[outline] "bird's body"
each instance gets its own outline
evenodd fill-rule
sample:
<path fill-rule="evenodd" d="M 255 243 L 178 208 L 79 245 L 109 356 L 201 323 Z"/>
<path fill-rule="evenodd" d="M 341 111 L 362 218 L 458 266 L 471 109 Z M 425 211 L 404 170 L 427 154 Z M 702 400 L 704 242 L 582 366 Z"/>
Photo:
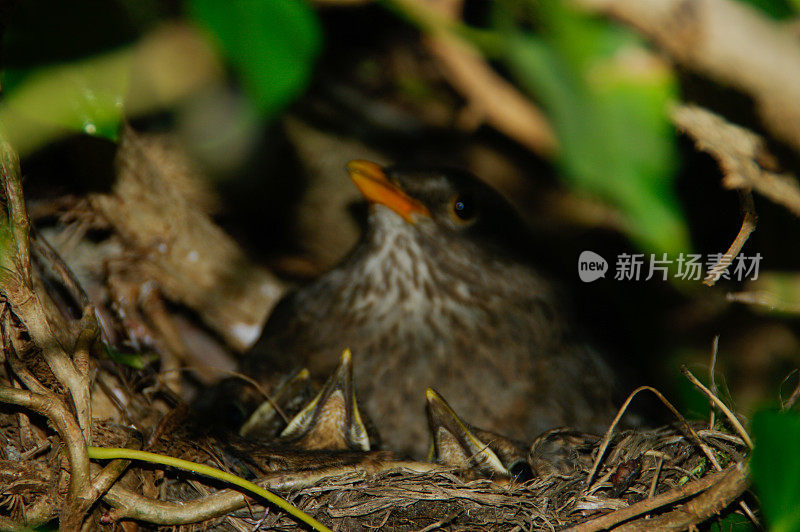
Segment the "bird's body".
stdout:
<path fill-rule="evenodd" d="M 409 209 L 365 195 L 373 202 L 366 236 L 345 262 L 284 300 L 269 321 L 260 342 L 244 362 L 245 372 L 262 377 L 293 366 L 307 366 L 313 375 L 326 375 L 334 368 L 343 349 L 353 350 L 356 387 L 364 409 L 389 447 L 419 455 L 428 443 L 422 400 L 425 388 L 434 387 L 449 399 L 454 408 L 482 427 L 529 441 L 543 431 L 563 424 L 596 431 L 609 421 L 614 378 L 603 361 L 585 344 L 573 342 L 549 287 L 516 252 L 522 227 L 496 193 L 469 176 L 397 171 L 390 174 L 391 185 L 408 194 Z M 471 211 L 462 220 L 458 209 Z"/>

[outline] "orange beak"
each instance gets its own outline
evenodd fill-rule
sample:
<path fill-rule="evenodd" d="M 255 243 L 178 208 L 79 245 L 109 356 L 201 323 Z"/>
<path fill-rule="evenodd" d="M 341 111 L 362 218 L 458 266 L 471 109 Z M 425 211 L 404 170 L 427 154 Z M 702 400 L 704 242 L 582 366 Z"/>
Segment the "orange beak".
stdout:
<path fill-rule="evenodd" d="M 390 182 L 382 168 L 377 164 L 363 160 L 355 160 L 348 163 L 346 168 L 351 178 L 362 194 L 369 202 L 383 205 L 391 209 L 410 223 L 414 223 L 417 215 L 431 216 L 430 212 L 424 204 L 406 194 L 401 188 Z"/>

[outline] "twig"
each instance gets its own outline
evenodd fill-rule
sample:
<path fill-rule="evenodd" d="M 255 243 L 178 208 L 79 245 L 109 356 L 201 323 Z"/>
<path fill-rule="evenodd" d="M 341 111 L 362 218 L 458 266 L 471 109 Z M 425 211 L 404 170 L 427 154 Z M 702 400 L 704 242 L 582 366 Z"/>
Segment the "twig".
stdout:
<path fill-rule="evenodd" d="M 173 319 L 169 314 L 158 290 L 153 288 L 140 295 L 140 305 L 154 331 L 163 342 L 165 349 L 161 350 L 161 373 L 164 377 L 165 385 L 175 393 L 180 394 L 182 383 L 180 375 L 176 370 L 180 370 L 181 362 L 186 362 L 188 358 L 188 350 Z"/>
<path fill-rule="evenodd" d="M 134 264 L 145 281 L 153 281 L 166 299 L 182 304 L 197 312 L 201 319 L 230 345 L 239 350 L 246 350 L 257 339 L 267 316 L 285 290 L 284 285 L 266 269 L 257 266 L 248 258 L 235 241 L 218 227 L 205 212 L 197 208 L 197 185 L 186 187 L 185 182 L 196 183 L 167 164 L 156 141 L 126 128 L 122 133 L 115 161 L 117 179 L 111 194 L 89 194 L 88 201 L 91 208 L 109 224 L 128 249 L 145 256 Z M 174 160 L 176 150 L 169 153 Z M 170 243 L 159 247 L 159 243 Z"/>
<path fill-rule="evenodd" d="M 75 499 L 86 494 L 89 487 L 89 461 L 85 443 L 79 428 L 75 422 L 74 418 L 62 400 L 54 394 L 45 395 L 17 389 L 5 386 L 0 386 L 0 402 L 15 404 L 31 410 L 48 418 L 56 428 L 60 436 L 64 441 L 70 464 L 70 490 L 71 498 Z"/>
<path fill-rule="evenodd" d="M 716 383 L 715 374 L 719 343 L 719 335 L 715 335 L 712 341 L 712 345 L 711 362 L 709 366 L 709 379 L 711 386 L 711 390 L 714 395 L 718 395 L 718 389 Z M 709 429 L 712 430 L 715 424 L 715 409 L 712 402 L 709 415 Z"/>
<path fill-rule="evenodd" d="M 431 532 L 448 524 L 457 518 L 461 513 L 461 511 L 457 511 L 429 525 L 418 531 L 419 532 Z"/>
<path fill-rule="evenodd" d="M 633 398 L 641 391 L 649 391 L 657 396 L 661 401 L 678 419 L 687 430 L 703 452 L 717 470 L 722 469 L 710 448 L 702 440 L 697 433 L 675 407 L 656 389 L 650 386 L 641 386 L 630 393 L 623 404 L 606 432 L 598 449 L 597 456 L 585 483 L 589 487 L 603 459 L 609 444 L 615 427 L 628 407 Z"/>
<path fill-rule="evenodd" d="M 751 96 L 765 126 L 778 138 L 800 150 L 800 45 L 796 36 L 760 11 L 742 2 L 729 0 L 573 0 L 574 3 L 588 9 L 597 10 L 620 19 L 633 26 L 664 49 L 679 63 L 724 85 L 732 86 Z"/>
<path fill-rule="evenodd" d="M 240 477 L 213 467 L 168 456 L 148 452 L 129 449 L 115 448 L 89 447 L 88 451 L 91 458 L 96 459 L 132 459 L 170 466 L 213 478 L 236 485 L 261 497 L 320 532 L 332 532 L 327 527 L 309 515 L 303 512 L 280 497 L 264 489 L 259 486 Z"/>
<path fill-rule="evenodd" d="M 694 140 L 697 148 L 710 154 L 718 161 L 724 175 L 723 185 L 731 189 L 755 190 L 775 203 L 784 206 L 797 216 L 800 216 L 800 187 L 795 177 L 788 174 L 779 174 L 774 171 L 774 157 L 767 151 L 764 139 L 751 131 L 740 126 L 730 123 L 723 118 L 703 108 L 692 105 L 680 105 L 674 107 L 670 114 L 673 122 L 678 129 L 690 135 Z"/>
<path fill-rule="evenodd" d="M 187 502 L 166 502 L 148 498 L 119 486 L 113 486 L 103 499 L 116 509 L 109 516 L 109 520 L 134 519 L 156 524 L 169 525 L 176 525 L 200 522 L 229 513 L 246 505 L 247 497 L 241 493 L 229 489 L 221 490 L 205 497 Z M 418 472 L 443 471 L 441 467 L 432 463 L 404 462 L 387 462 L 353 466 L 336 466 L 313 470 L 288 473 L 276 473 L 258 481 L 259 485 L 274 491 L 296 490 L 311 486 L 326 478 L 359 471 L 371 474 L 399 469 L 407 469 Z"/>
<path fill-rule="evenodd" d="M 736 237 L 728 249 L 714 266 L 710 268 L 706 277 L 702 283 L 708 286 L 713 286 L 728 268 L 734 259 L 739 253 L 751 234 L 756 229 L 757 217 L 755 210 L 752 194 L 749 190 L 738 190 L 743 219 L 741 227 Z"/>
<path fill-rule="evenodd" d="M 776 194 L 767 184 L 770 180 L 764 177 L 771 173 L 762 168 L 758 162 L 768 159 L 763 139 L 746 129 L 729 123 L 722 118 L 700 107 L 687 105 L 673 107 L 671 117 L 675 125 L 694 139 L 698 149 L 708 152 L 717 160 L 724 174 L 724 184 L 733 188 L 739 188 L 738 192 L 743 219 L 739 232 L 730 246 L 720 259 L 709 271 L 702 284 L 713 286 L 728 268 L 758 224 L 751 189 L 755 189 L 769 197 Z M 800 189 L 797 189 L 797 204 L 795 208 L 796 214 L 800 215 Z M 783 198 L 779 203 L 784 203 Z"/>
<path fill-rule="evenodd" d="M 708 429 L 704 430 L 699 430 L 697 434 L 705 438 L 713 438 L 729 442 L 739 446 L 745 446 L 744 440 L 740 437 L 733 434 L 726 433 L 718 430 L 711 430 Z"/>
<path fill-rule="evenodd" d="M 722 477 L 707 490 L 685 504 L 665 514 L 648 519 L 638 519 L 614 529 L 618 532 L 626 532 L 660 530 L 682 530 L 702 522 L 721 511 L 739 497 L 747 489 L 750 481 L 746 464 L 738 463 L 721 472 L 713 473 Z"/>
<path fill-rule="evenodd" d="M 734 414 L 721 400 L 706 387 L 690 372 L 686 366 L 681 366 L 682 373 L 712 401 L 718 406 L 735 428 L 750 449 L 753 449 L 753 443 L 746 431 Z M 742 509 L 754 524 L 758 525 L 758 520 L 750 509 L 746 502 L 742 500 L 738 503 Z M 712 462 L 719 471 L 720 467 L 713 459 Z"/>
<path fill-rule="evenodd" d="M 19 163 L 16 154 L 8 143 L 0 141 L 0 173 L 2 177 L 8 203 L 9 221 L 16 250 L 0 290 L 9 302 L 13 312 L 24 324 L 32 340 L 42 351 L 43 357 L 56 377 L 70 392 L 84 438 L 86 444 L 91 441 L 91 400 L 87 379 L 77 369 L 63 347 L 56 333 L 59 329 L 49 322 L 47 315 L 38 296 L 33 290 L 31 276 L 29 228 L 30 224 L 24 204 L 20 175 Z M 62 325 L 65 330 L 70 328 L 66 325 Z"/>
<path fill-rule="evenodd" d="M 4 386 L 0 387 L 0 401 L 18 405 L 48 417 L 64 443 L 69 461 L 69 492 L 59 525 L 66 529 L 80 529 L 87 507 L 83 504 L 90 498 L 89 491 L 91 487 L 89 476 L 90 468 L 86 447 L 91 440 L 91 405 L 88 342 L 94 338 L 96 331 L 85 331 L 79 338 L 77 364 L 68 356 L 62 345 L 70 338 L 71 324 L 59 322 L 52 323 L 38 295 L 33 288 L 30 254 L 30 223 L 24 204 L 18 157 L 8 143 L 0 140 L 0 170 L 8 204 L 9 224 L 16 253 L 6 259 L 4 282 L 0 288 L 12 311 L 24 325 L 30 337 L 42 353 L 43 358 L 57 379 L 69 392 L 75 412 L 74 416 L 67 405 L 61 398 L 38 382 L 12 354 L 8 358 L 18 377 L 32 391 L 20 390 Z M 92 323 L 91 316 L 87 316 L 84 325 Z"/>
<path fill-rule="evenodd" d="M 25 208 L 24 200 L 21 192 L 19 159 L 16 153 L 9 143 L 0 137 L 0 171 L 6 194 L 9 214 L 9 224 L 16 249 L 16 261 L 19 265 L 20 272 L 26 279 L 30 280 L 30 251 L 28 238 L 30 227 L 30 223 Z"/>
<path fill-rule="evenodd" d="M 664 456 L 659 456 L 657 460 L 656 468 L 653 477 L 648 495 L 648 498 L 653 498 L 658 484 L 658 481 L 664 460 Z"/>
<path fill-rule="evenodd" d="M 64 286 L 76 303 L 82 307 L 88 306 L 90 301 L 88 296 L 74 273 L 50 244 L 39 232 L 33 232 L 34 237 L 31 242 L 35 254 L 46 259 L 50 264 L 53 270 L 59 275 Z"/>
<path fill-rule="evenodd" d="M 794 390 L 790 396 L 786 401 L 782 403 L 781 410 L 787 410 L 791 409 L 794 405 L 800 398 L 800 377 L 798 383 Z M 797 370 L 794 370 L 792 373 L 797 373 Z M 790 376 L 792 375 L 790 374 L 787 378 Z"/>
<path fill-rule="evenodd" d="M 753 447 L 753 442 L 742 425 L 730 409 L 713 393 L 694 376 L 686 366 L 682 366 L 681 371 L 689 380 L 693 384 L 711 400 L 725 415 L 751 450 Z"/>
<path fill-rule="evenodd" d="M 738 482 L 742 477 L 747 480 L 747 470 L 739 468 L 738 464 L 731 466 L 727 469 L 709 474 L 700 479 L 696 480 L 652 498 L 644 500 L 628 507 L 610 513 L 568 529 L 569 532 L 591 532 L 611 528 L 616 525 L 639 515 L 645 514 L 669 504 L 676 502 L 704 491 L 731 478 Z"/>
<path fill-rule="evenodd" d="M 532 151 L 543 156 L 552 157 L 558 149 L 556 136 L 544 113 L 535 106 L 533 102 L 498 74 L 493 69 L 474 47 L 449 27 L 457 19 L 462 0 L 447 0 L 436 2 L 427 2 L 423 0 L 392 0 L 391 4 L 407 14 L 430 33 L 424 41 L 432 55 L 440 62 L 450 83 L 468 100 L 470 105 L 484 116 L 487 123 Z"/>
<path fill-rule="evenodd" d="M 116 459 L 107 464 L 92 480 L 92 485 L 87 498 L 80 499 L 81 508 L 78 509 L 85 513 L 99 499 L 109 490 L 130 465 L 131 461 L 122 459 Z M 127 448 L 134 449 L 139 449 L 142 443 L 139 439 L 133 438 L 128 443 Z M 89 524 L 85 523 L 84 529 Z"/>

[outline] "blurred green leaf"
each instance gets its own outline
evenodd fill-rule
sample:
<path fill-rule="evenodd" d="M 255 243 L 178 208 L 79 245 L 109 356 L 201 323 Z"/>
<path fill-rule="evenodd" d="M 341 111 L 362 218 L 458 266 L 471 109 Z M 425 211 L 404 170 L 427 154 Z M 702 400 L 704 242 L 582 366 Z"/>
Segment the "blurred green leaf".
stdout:
<path fill-rule="evenodd" d="M 307 85 L 321 41 L 320 28 L 315 14 L 307 4 L 300 0 L 234 0 L 223 2 L 216 0 L 187 0 L 187 7 L 193 19 L 212 33 L 217 43 L 241 78 L 243 84 L 261 113 L 266 116 L 271 116 L 291 101 Z"/>
<path fill-rule="evenodd" d="M 546 0 L 535 4 L 534 17 L 540 31 L 536 34 L 518 29 L 515 24 L 507 20 L 499 26 L 509 37 L 505 60 L 514 76 L 546 109 L 557 131 L 562 148 L 559 161 L 564 175 L 576 187 L 604 198 L 619 207 L 626 217 L 630 234 L 644 250 L 676 253 L 689 251 L 688 233 L 673 187 L 678 157 L 674 133 L 666 115 L 666 107 L 670 101 L 677 98 L 675 81 L 669 71 L 646 54 L 636 36 L 604 21 L 592 18 L 551 0 Z"/>
<path fill-rule="evenodd" d="M 753 417 L 751 425 L 755 444 L 751 460 L 753 482 L 758 494 L 762 509 L 769 525 L 769 529 L 774 532 L 800 531 L 800 413 L 793 411 L 781 412 L 764 410 L 756 413 Z"/>
<path fill-rule="evenodd" d="M 779 20 L 785 19 L 791 17 L 796 14 L 797 10 L 800 9 L 800 0 L 738 0 L 744 3 L 749 4 L 757 8 L 773 18 Z"/>
<path fill-rule="evenodd" d="M 712 522 L 710 527 L 709 527 L 712 532 L 748 532 L 758 530 L 749 518 L 738 513 L 730 513 L 721 519 Z"/>
<path fill-rule="evenodd" d="M 793 272 L 783 272 L 769 271 L 760 273 L 757 279 L 746 284 L 743 291 L 734 295 L 735 300 L 750 304 L 750 308 L 756 312 L 763 313 L 773 313 L 788 316 L 796 316 L 800 311 L 800 274 Z"/>
<path fill-rule="evenodd" d="M 28 73 L 5 98 L 0 113 L 0 120 L 10 141 L 20 153 L 26 152 L 28 145 L 38 146 L 42 143 L 40 139 L 49 139 L 57 130 L 76 131 L 115 140 L 124 110 L 124 101 L 130 75 L 130 52 L 119 51 L 73 63 L 37 69 Z"/>
<path fill-rule="evenodd" d="M 145 36 L 134 45 L 112 50 L 101 55 L 63 64 L 42 67 L 27 75 L 0 103 L 0 123 L 8 140 L 22 157 L 62 136 L 78 131 L 115 140 L 124 115 L 132 117 L 169 107 L 202 89 L 207 91 L 220 81 L 222 71 L 217 57 L 201 33 L 187 25 L 178 24 L 161 28 Z"/>
<path fill-rule="evenodd" d="M 104 344 L 106 353 L 110 359 L 116 362 L 130 367 L 136 369 L 143 369 L 153 362 L 159 359 L 155 353 L 133 353 L 123 352 L 108 344 Z"/>

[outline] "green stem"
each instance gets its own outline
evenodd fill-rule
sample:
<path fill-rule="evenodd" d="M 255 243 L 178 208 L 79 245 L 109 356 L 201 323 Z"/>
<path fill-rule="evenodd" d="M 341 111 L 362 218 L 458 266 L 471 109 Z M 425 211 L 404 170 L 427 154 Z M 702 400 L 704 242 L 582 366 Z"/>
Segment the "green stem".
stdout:
<path fill-rule="evenodd" d="M 232 474 L 213 467 L 188 461 L 173 457 L 137 450 L 121 448 L 109 448 L 88 446 L 88 453 L 90 458 L 99 460 L 112 459 L 126 459 L 137 460 L 169 466 L 192 472 L 224 481 L 238 486 L 258 495 L 320 532 L 332 532 L 327 527 L 309 515 L 292 505 L 284 499 L 257 485 Z"/>

